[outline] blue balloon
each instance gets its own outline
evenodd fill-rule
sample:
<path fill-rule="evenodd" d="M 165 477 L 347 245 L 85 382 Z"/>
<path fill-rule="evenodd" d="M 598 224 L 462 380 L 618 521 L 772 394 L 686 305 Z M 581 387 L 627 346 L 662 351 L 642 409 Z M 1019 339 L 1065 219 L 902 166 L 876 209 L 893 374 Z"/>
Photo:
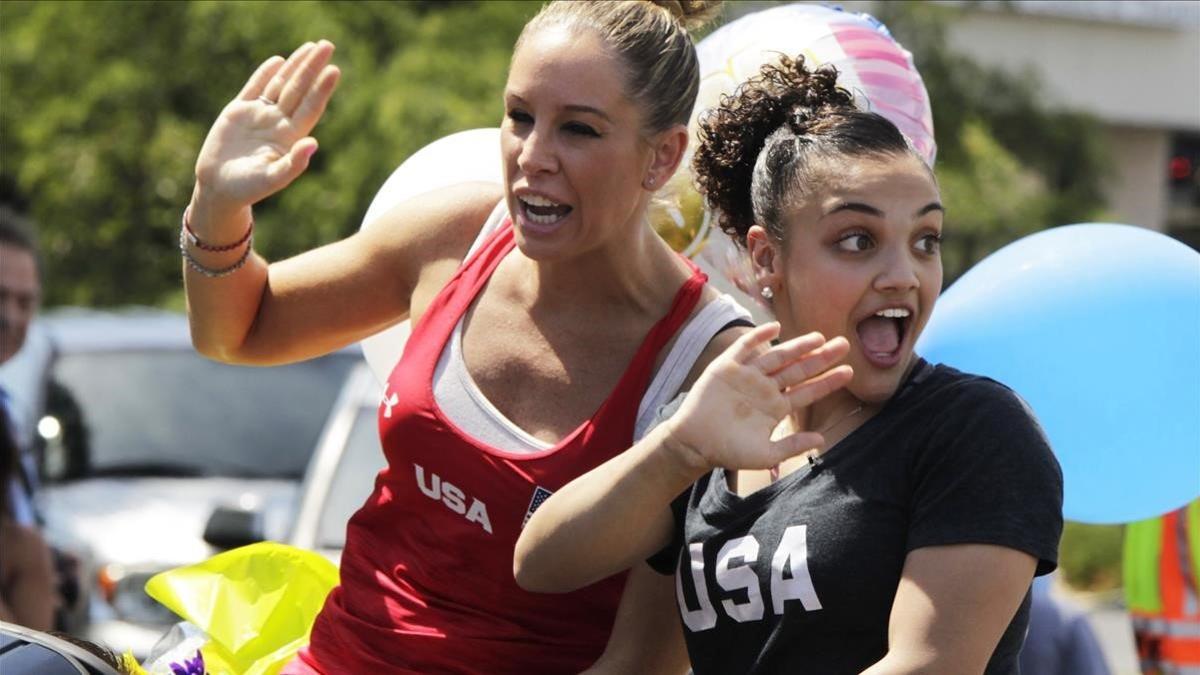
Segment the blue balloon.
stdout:
<path fill-rule="evenodd" d="M 1200 495 L 1200 253 L 1167 236 L 1141 228 L 1106 223 L 1059 227 L 1033 234 L 1000 249 L 968 271 L 942 295 L 916 350 L 928 359 L 994 378 L 1014 389 L 1030 404 L 1046 431 L 1065 475 L 1064 514 L 1070 520 L 1092 523 L 1121 523 L 1156 516 L 1181 506 Z"/>

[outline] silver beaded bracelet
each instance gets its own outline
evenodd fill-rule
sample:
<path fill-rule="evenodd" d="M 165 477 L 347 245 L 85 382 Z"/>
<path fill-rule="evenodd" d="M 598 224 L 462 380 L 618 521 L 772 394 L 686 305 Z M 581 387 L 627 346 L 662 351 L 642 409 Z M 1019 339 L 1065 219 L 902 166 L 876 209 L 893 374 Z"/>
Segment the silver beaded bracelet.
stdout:
<path fill-rule="evenodd" d="M 205 266 L 195 259 L 188 250 L 189 237 L 186 228 L 181 227 L 180 233 L 179 248 L 182 256 L 190 268 L 208 278 L 222 278 L 235 272 L 244 266 L 253 250 L 253 238 L 252 234 L 247 237 L 245 250 L 239 259 L 233 264 L 225 268 L 216 269 Z"/>

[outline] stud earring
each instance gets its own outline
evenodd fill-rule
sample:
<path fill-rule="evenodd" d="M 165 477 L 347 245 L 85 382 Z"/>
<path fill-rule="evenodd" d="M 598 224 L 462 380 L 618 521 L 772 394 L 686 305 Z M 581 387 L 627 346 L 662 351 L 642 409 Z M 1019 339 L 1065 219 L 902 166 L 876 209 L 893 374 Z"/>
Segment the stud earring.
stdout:
<path fill-rule="evenodd" d="M 650 188 L 654 187 L 655 183 L 655 179 L 652 175 L 646 179 L 646 185 L 649 189 Z"/>
<path fill-rule="evenodd" d="M 763 299 L 769 301 L 773 299 L 774 295 L 772 288 L 768 286 L 764 286 L 761 290 L 760 293 Z"/>

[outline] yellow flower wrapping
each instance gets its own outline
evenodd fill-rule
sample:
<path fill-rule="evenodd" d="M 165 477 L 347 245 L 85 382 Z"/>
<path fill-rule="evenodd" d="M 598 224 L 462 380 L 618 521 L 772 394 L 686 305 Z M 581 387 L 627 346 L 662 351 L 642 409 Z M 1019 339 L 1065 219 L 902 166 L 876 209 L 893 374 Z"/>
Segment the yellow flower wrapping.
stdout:
<path fill-rule="evenodd" d="M 338 582 L 338 571 L 335 565 L 319 554 L 272 542 L 261 542 L 219 554 L 201 563 L 178 568 L 156 575 L 147 582 L 146 591 L 153 598 L 205 632 L 211 640 L 201 650 L 208 675 L 276 675 L 307 642 L 314 621 L 328 593 Z M 140 666 L 134 673 L 146 673 Z"/>

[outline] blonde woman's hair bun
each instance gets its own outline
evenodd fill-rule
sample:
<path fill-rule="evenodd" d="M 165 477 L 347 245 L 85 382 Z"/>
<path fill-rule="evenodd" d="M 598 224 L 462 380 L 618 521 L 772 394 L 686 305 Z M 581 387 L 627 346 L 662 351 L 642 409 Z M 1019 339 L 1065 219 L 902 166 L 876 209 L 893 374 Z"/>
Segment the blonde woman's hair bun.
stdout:
<path fill-rule="evenodd" d="M 689 33 L 698 30 L 709 23 L 720 14 L 724 0 L 647 0 L 652 4 L 663 8 L 670 12 Z"/>

